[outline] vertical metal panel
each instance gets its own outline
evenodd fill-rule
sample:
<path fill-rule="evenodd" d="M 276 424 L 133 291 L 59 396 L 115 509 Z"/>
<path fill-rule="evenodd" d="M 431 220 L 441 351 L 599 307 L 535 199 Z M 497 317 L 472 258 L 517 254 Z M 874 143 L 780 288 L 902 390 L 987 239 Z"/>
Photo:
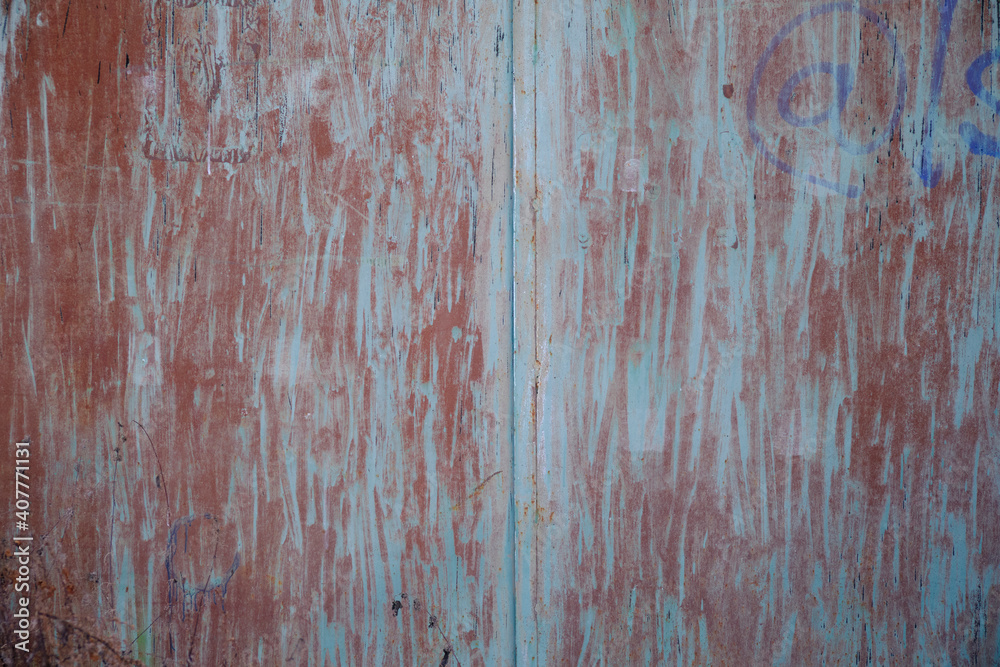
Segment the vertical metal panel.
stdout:
<path fill-rule="evenodd" d="M 536 83 L 538 314 L 537 573 L 534 593 L 539 663 L 553 664 L 993 664 L 1000 656 L 998 469 L 1000 214 L 996 112 L 997 8 L 989 3 L 576 2 L 538 4 Z"/>
<path fill-rule="evenodd" d="M 13 1 L 6 10 L 3 29 L 2 150 L 2 408 L 9 440 L 32 439 L 35 648 L 61 654 L 123 656 L 150 664 L 509 664 L 513 659 L 511 476 L 511 158 L 510 7 L 488 3 L 214 2 L 31 3 Z M 12 493 L 12 474 L 2 476 L 5 499 Z"/>

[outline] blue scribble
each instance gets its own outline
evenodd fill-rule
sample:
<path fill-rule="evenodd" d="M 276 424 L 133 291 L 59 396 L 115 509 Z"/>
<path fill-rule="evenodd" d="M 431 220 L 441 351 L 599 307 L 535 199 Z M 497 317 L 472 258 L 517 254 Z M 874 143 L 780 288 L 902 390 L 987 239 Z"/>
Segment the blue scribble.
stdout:
<path fill-rule="evenodd" d="M 240 564 L 240 556 L 238 550 L 234 555 L 232 563 L 226 572 L 219 576 L 213 576 L 214 568 L 202 583 L 190 581 L 176 571 L 174 560 L 178 551 L 178 533 L 183 528 L 182 552 L 186 553 L 187 549 L 188 531 L 193 522 L 199 519 L 204 519 L 219 524 L 218 518 L 210 514 L 191 515 L 175 522 L 170 531 L 165 562 L 168 576 L 169 590 L 168 599 L 172 603 L 181 598 L 182 604 L 182 611 L 186 611 L 189 603 L 197 608 L 199 595 L 211 594 L 214 602 L 217 594 L 224 601 L 229 583 Z"/>
<path fill-rule="evenodd" d="M 942 171 L 940 166 L 933 163 L 932 153 L 933 149 L 933 136 L 941 94 L 944 61 L 951 30 L 953 15 L 958 0 L 941 0 L 939 9 L 940 19 L 936 40 L 931 82 L 930 102 L 923 130 L 921 156 L 916 166 L 921 179 L 928 187 L 934 187 L 939 181 Z"/>

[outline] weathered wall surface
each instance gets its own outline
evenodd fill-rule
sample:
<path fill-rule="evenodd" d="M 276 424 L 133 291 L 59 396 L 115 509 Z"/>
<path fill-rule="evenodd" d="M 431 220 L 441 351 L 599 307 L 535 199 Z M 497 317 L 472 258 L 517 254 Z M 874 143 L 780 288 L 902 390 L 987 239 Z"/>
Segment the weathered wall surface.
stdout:
<path fill-rule="evenodd" d="M 828 4 L 796 2 L 560 3 L 541 5 L 537 17 L 537 283 L 538 396 L 536 570 L 532 612 L 542 662 L 593 664 L 995 664 L 1000 658 L 1000 512 L 1000 359 L 997 339 L 1000 322 L 1000 162 L 997 90 L 1000 38 L 996 5 L 965 2 Z"/>
<path fill-rule="evenodd" d="M 36 609 L 73 622 L 148 664 L 435 664 L 452 648 L 465 664 L 501 664 L 512 660 L 510 469 L 510 94 L 510 9 L 488 3 L 156 2 L 12 4 L 5 18 L 2 115 L 3 411 L 10 439 L 32 438 Z"/>
<path fill-rule="evenodd" d="M 1000 658 L 1000 178 L 1000 9 L 984 3 L 623 2 L 397 3 L 139 1 L 90 5 L 59 0 L 8 4 L 0 37 L 0 268 L 0 409 L 11 441 L 32 440 L 30 529 L 3 528 L 7 573 L 16 535 L 32 535 L 33 646 L 146 664 L 995 664 Z M 4 455 L 0 494 L 14 499 L 13 455 Z M 14 658 L 5 601 L 3 660 Z"/>

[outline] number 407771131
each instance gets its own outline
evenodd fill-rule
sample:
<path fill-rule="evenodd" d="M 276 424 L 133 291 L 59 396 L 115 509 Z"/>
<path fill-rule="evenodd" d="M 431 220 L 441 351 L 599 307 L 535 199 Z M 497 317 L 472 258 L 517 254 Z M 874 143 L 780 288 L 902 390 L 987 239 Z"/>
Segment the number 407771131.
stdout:
<path fill-rule="evenodd" d="M 30 505 L 29 494 L 30 489 L 28 476 L 30 459 L 29 442 L 17 442 L 15 452 L 15 509 L 16 526 L 20 532 L 27 532 Z"/>

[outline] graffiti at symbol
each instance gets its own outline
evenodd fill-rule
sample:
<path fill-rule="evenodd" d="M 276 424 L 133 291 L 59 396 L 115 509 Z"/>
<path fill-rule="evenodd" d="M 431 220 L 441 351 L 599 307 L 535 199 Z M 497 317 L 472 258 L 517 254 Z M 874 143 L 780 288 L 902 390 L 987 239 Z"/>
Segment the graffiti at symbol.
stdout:
<path fill-rule="evenodd" d="M 874 152 L 888 140 L 899 125 L 906 98 L 906 58 L 898 47 L 895 36 L 884 20 L 871 10 L 844 1 L 817 6 L 797 16 L 784 26 L 769 43 L 755 68 L 748 93 L 747 112 L 749 134 L 757 150 L 770 162 L 783 171 L 818 186 L 854 198 L 861 194 L 859 185 L 837 181 L 795 166 L 778 155 L 765 141 L 758 126 L 761 81 L 778 48 L 797 28 L 819 17 L 841 13 L 855 14 L 878 30 L 893 55 L 893 68 L 896 72 L 895 101 L 887 125 L 869 141 L 862 142 L 849 138 L 842 128 L 842 121 L 856 78 L 849 64 L 823 61 L 804 66 L 791 75 L 780 88 L 775 101 L 778 114 L 783 121 L 795 128 L 824 127 L 842 151 L 852 155 L 864 155 Z M 943 169 L 933 161 L 933 140 L 938 120 L 945 57 L 957 0 L 939 0 L 938 8 L 940 17 L 935 43 L 931 73 L 929 103 L 922 129 L 920 148 L 912 166 L 925 186 L 933 188 L 938 183 Z M 819 74 L 832 78 L 834 93 L 827 109 L 808 115 L 801 115 L 793 107 L 796 89 Z M 982 54 L 969 65 L 965 76 L 968 87 L 977 98 L 996 113 L 1000 113 L 1000 100 L 983 86 L 983 78 L 987 70 L 1000 62 L 1000 50 Z M 963 122 L 958 129 L 971 154 L 1000 157 L 1000 138 L 986 134 L 972 123 Z"/>

